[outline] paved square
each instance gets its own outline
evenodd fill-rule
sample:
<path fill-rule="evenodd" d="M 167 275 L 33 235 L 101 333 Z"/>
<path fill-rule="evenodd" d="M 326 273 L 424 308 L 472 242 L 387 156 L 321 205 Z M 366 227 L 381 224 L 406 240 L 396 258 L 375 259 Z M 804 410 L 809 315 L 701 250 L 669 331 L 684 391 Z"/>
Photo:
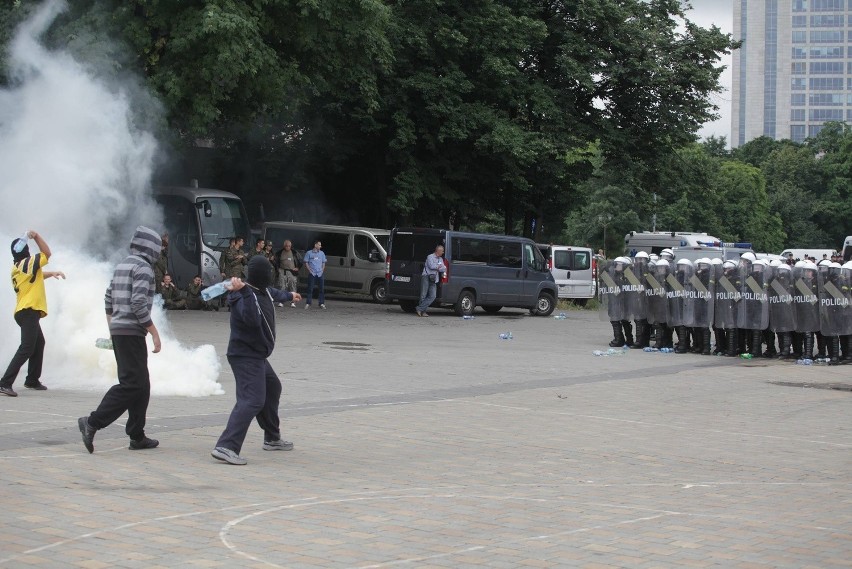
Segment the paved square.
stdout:
<path fill-rule="evenodd" d="M 827 386 L 852 388 L 852 366 L 804 367 L 787 363 L 632 351 L 621 357 L 593 357 L 609 341 L 609 326 L 587 311 L 568 311 L 568 319 L 536 318 L 514 309 L 466 320 L 438 310 L 427 320 L 402 313 L 399 308 L 340 298 L 329 298 L 328 311 L 278 309 L 279 342 L 271 361 L 283 381 L 282 432 L 297 445 L 292 452 L 263 452 L 261 431 L 254 425 L 241 454 L 250 462 L 240 468 L 219 463 L 208 455 L 233 405 L 233 377 L 224 358 L 228 313 L 171 313 L 173 328 L 187 345 L 213 344 L 222 360 L 223 395 L 199 398 L 153 397 L 149 409 L 147 434 L 162 441 L 158 450 L 129 451 L 121 424 L 97 433 L 93 456 L 83 449 L 75 419 L 94 409 L 104 392 L 53 389 L 39 393 L 20 388 L 18 399 L 0 398 L 0 527 L 0 567 L 168 568 L 181 567 L 663 567 L 852 567 L 852 392 Z M 514 340 L 499 340 L 498 333 L 512 331 Z M 50 387 L 50 368 L 42 379 Z"/>

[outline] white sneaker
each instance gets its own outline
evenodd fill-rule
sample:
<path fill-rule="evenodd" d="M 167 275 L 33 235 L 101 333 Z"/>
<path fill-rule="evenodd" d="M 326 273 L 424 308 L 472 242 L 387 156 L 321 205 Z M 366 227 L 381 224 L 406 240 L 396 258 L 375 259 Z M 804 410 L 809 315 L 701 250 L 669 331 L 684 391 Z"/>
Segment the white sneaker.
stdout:
<path fill-rule="evenodd" d="M 292 308 L 296 308 L 296 304 L 293 302 L 292 301 L 290 305 L 291 307 Z"/>
<path fill-rule="evenodd" d="M 325 304 L 320 304 L 319 307 L 324 310 L 326 309 L 326 308 Z"/>
<path fill-rule="evenodd" d="M 305 310 L 310 309 L 310 304 L 306 304 L 305 306 Z"/>
<path fill-rule="evenodd" d="M 284 305 L 283 303 L 278 303 L 277 307 L 278 305 L 278 307 L 282 307 L 283 309 Z"/>
<path fill-rule="evenodd" d="M 281 440 L 280 439 L 275 441 L 264 441 L 263 446 L 263 450 L 270 451 L 277 451 L 275 450 L 288 451 L 293 450 L 294 446 L 292 442 Z"/>
<path fill-rule="evenodd" d="M 222 447 L 215 447 L 211 453 L 211 456 L 221 461 L 234 465 L 244 465 L 248 462 L 232 450 Z"/>

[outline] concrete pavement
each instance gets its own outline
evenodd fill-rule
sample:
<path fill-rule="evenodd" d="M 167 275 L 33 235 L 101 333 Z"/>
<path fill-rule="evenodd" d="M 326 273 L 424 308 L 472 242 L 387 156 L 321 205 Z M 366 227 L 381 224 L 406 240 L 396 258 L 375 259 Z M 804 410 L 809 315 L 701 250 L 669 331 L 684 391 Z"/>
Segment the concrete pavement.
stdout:
<path fill-rule="evenodd" d="M 242 453 L 249 465 L 235 468 L 208 456 L 233 404 L 233 377 L 224 359 L 228 313 L 177 312 L 169 315 L 174 329 L 188 345 L 213 344 L 222 358 L 225 395 L 200 398 L 154 397 L 150 403 L 147 433 L 162 442 L 158 449 L 130 452 L 120 424 L 97 433 L 93 456 L 84 451 L 75 420 L 96 406 L 103 392 L 67 390 L 29 391 L 18 380 L 19 398 L 0 398 L 0 567 L 306 567 L 792 567 L 851 567 L 852 559 L 852 392 L 825 387 L 852 387 L 852 366 L 804 367 L 786 363 L 631 351 L 622 357 L 593 357 L 592 350 L 605 349 L 610 327 L 587 311 L 569 311 L 567 320 L 531 317 L 518 309 L 464 320 L 442 310 L 423 320 L 398 309 L 339 297 L 329 299 L 327 311 L 279 308 L 279 344 L 271 360 L 283 383 L 282 431 L 297 446 L 292 452 L 264 452 L 261 431 L 253 425 Z M 499 340 L 498 333 L 512 331 L 514 340 Z M 50 387 L 50 369 L 42 379 Z"/>

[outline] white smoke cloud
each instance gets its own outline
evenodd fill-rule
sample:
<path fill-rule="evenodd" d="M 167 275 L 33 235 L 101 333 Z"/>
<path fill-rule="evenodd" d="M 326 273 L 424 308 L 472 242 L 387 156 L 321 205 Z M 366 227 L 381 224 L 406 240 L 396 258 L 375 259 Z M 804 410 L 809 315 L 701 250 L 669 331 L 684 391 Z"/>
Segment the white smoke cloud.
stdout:
<path fill-rule="evenodd" d="M 60 388 L 104 388 L 116 382 L 114 354 L 94 347 L 95 338 L 109 336 L 103 306 L 103 294 L 112 274 L 113 263 L 126 255 L 132 232 L 139 223 L 160 228 L 162 216 L 149 194 L 157 147 L 154 136 L 135 127 L 129 91 L 103 83 L 66 52 L 46 50 L 39 38 L 66 6 L 61 0 L 48 0 L 18 31 L 10 47 L 11 88 L 0 90 L 0 196 L 0 239 L 5 245 L 30 228 L 42 234 L 53 252 L 48 269 L 65 271 L 68 281 L 50 280 L 46 283 L 49 316 L 41 321 L 47 344 L 43 377 L 46 386 Z M 148 355 L 153 394 L 199 396 L 224 393 L 217 381 L 220 365 L 212 345 L 190 349 L 182 346 L 172 333 L 165 314 L 159 307 L 153 314 L 163 340 L 162 353 Z M 0 292 L 0 332 L 5 341 L 0 346 L 0 369 L 4 370 L 18 346 L 19 330 L 12 317 L 16 297 L 9 283 Z M 26 373 L 26 364 L 17 378 L 20 386 Z"/>

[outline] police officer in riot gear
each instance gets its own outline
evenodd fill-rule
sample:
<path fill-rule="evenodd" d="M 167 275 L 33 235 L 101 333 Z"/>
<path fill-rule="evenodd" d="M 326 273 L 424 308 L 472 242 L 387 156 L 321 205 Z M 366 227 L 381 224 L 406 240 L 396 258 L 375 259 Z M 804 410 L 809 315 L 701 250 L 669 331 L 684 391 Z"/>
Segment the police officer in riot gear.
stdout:
<path fill-rule="evenodd" d="M 714 342 L 713 355 L 723 354 L 727 348 L 726 330 L 717 324 L 717 308 L 719 304 L 719 287 L 714 285 L 713 312 L 713 319 L 711 324 L 713 332 Z M 720 279 L 723 273 L 723 259 L 716 257 L 711 260 L 711 268 L 713 272 L 713 280 L 715 285 L 718 285 Z"/>
<path fill-rule="evenodd" d="M 759 262 L 752 253 L 746 253 L 741 256 L 739 268 L 741 281 L 740 290 L 742 298 L 738 313 L 738 328 L 748 331 L 751 340 L 750 353 L 755 357 L 762 357 L 763 331 L 768 328 L 768 295 L 766 291 L 766 273 L 768 268 L 763 262 Z"/>
<path fill-rule="evenodd" d="M 814 263 L 807 261 L 800 261 L 795 264 L 793 269 L 794 287 L 793 305 L 795 312 L 796 329 L 801 339 L 801 350 L 794 344 L 793 353 L 794 357 L 799 356 L 804 359 L 814 359 L 814 333 L 820 329 L 819 303 L 817 267 Z"/>
<path fill-rule="evenodd" d="M 793 273 L 791 267 L 778 261 L 773 267 L 773 274 L 769 282 L 768 290 L 769 298 L 769 330 L 771 334 L 777 334 L 781 360 L 791 358 L 792 332 L 796 330 L 795 317 L 795 311 L 793 303 L 794 289 Z"/>
<path fill-rule="evenodd" d="M 846 335 L 848 331 L 850 306 L 852 302 L 850 295 L 850 284 L 846 279 L 841 265 L 835 262 L 829 263 L 825 272 L 819 272 L 820 314 L 820 329 L 826 342 L 830 365 L 840 364 L 840 337 Z"/>
<path fill-rule="evenodd" d="M 682 355 L 690 350 L 687 318 L 688 316 L 686 306 L 688 302 L 687 295 L 689 287 L 689 280 L 694 274 L 694 268 L 692 262 L 687 259 L 680 259 L 676 264 L 675 273 L 668 276 L 666 280 L 666 291 L 668 307 L 668 325 L 677 331 L 678 339 L 675 352 Z"/>
<path fill-rule="evenodd" d="M 663 259 L 657 259 L 646 275 L 646 289 L 647 313 L 649 324 L 654 325 L 655 347 L 659 349 L 672 347 L 671 331 L 668 327 L 668 304 L 666 294 L 666 280 L 669 274 L 669 262 Z"/>
<path fill-rule="evenodd" d="M 710 328 L 713 324 L 713 315 L 715 294 L 715 278 L 713 266 L 709 258 L 700 258 L 695 263 L 695 274 L 690 278 L 689 295 L 687 304 L 688 312 L 687 324 L 692 327 L 694 343 L 693 352 L 711 356 L 711 347 Z"/>
<path fill-rule="evenodd" d="M 726 331 L 726 356 L 735 358 L 740 352 L 740 334 L 738 326 L 739 312 L 741 305 L 741 295 L 740 291 L 741 281 L 737 263 L 729 260 L 722 264 L 723 272 L 717 284 L 716 293 L 715 323 Z"/>
<path fill-rule="evenodd" d="M 641 349 L 649 346 L 651 334 L 647 316 L 648 308 L 646 285 L 646 276 L 649 270 L 649 254 L 640 250 L 633 259 L 633 265 L 624 271 L 631 288 L 628 294 L 629 305 L 635 325 L 635 341 L 629 346 L 634 349 Z"/>
<path fill-rule="evenodd" d="M 623 257 L 619 257 L 607 263 L 601 274 L 601 317 L 610 321 L 613 332 L 613 340 L 608 344 L 612 347 L 618 347 L 632 344 L 634 340 L 632 334 L 632 325 L 628 318 L 629 314 L 628 301 L 625 287 L 628 283 L 624 273 L 625 268 L 630 265 L 630 259 Z"/>

